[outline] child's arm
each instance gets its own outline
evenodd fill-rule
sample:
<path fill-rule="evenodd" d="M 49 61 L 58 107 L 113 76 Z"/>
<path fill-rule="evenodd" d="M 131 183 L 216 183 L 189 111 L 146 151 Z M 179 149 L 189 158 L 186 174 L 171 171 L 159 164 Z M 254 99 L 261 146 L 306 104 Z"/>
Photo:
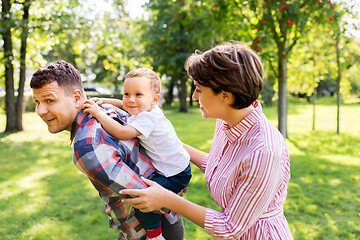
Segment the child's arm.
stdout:
<path fill-rule="evenodd" d="M 104 112 L 103 112 L 98 104 L 91 100 L 87 100 L 84 104 L 83 109 L 84 107 L 84 113 L 89 113 L 98 120 L 106 131 L 114 137 L 120 140 L 125 140 L 129 139 L 134 138 L 141 135 L 142 134 L 133 127 L 129 125 L 124 126 L 119 123 L 110 117 Z"/>
<path fill-rule="evenodd" d="M 117 99 L 113 98 L 99 98 L 96 97 L 89 99 L 95 102 L 95 103 L 99 105 L 104 104 L 110 104 L 116 107 L 121 108 L 123 107 L 123 103 L 122 100 Z"/>

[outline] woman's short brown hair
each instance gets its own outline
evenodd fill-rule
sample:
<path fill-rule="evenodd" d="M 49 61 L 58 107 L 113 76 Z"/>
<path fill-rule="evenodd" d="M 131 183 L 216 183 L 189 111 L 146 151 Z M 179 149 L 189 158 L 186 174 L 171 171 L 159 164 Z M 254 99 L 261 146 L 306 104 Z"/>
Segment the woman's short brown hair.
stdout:
<path fill-rule="evenodd" d="M 147 68 L 138 68 L 140 69 L 135 69 L 128 72 L 125 77 L 125 80 L 129 78 L 141 77 L 145 77 L 149 79 L 150 81 L 151 86 L 153 90 L 156 94 L 160 94 L 161 88 L 161 80 L 158 74 L 152 70 Z"/>
<path fill-rule="evenodd" d="M 240 43 L 234 42 L 236 43 L 228 43 L 216 46 L 209 50 L 202 53 L 197 51 L 188 58 L 185 63 L 185 68 L 189 76 L 200 85 L 212 88 L 212 89 L 216 95 L 222 91 L 233 93 L 235 100 L 231 107 L 237 109 L 241 109 L 250 106 L 258 97 L 263 88 L 263 67 L 260 58 L 254 51 Z"/>

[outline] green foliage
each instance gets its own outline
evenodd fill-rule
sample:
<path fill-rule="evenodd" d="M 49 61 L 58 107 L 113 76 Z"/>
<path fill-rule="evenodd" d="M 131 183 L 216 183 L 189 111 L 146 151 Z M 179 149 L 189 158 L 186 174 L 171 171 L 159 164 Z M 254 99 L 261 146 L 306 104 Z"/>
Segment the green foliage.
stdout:
<path fill-rule="evenodd" d="M 168 93 L 165 99 L 170 103 L 173 98 L 173 88 L 178 87 L 180 94 L 180 100 L 181 102 L 180 109 L 186 111 L 187 86 L 186 85 L 188 77 L 184 69 L 184 64 L 187 57 L 197 49 L 206 49 L 213 45 L 218 35 L 214 20 L 219 12 L 219 7 L 214 3 L 217 1 L 183 1 L 162 0 L 158 1 L 149 1 L 145 6 L 150 10 L 152 14 L 148 22 L 146 22 L 143 28 L 145 30 L 142 35 L 142 39 L 145 45 L 145 54 L 151 58 L 151 64 L 154 69 L 162 75 L 168 77 L 168 81 L 163 82 L 168 89 Z"/>

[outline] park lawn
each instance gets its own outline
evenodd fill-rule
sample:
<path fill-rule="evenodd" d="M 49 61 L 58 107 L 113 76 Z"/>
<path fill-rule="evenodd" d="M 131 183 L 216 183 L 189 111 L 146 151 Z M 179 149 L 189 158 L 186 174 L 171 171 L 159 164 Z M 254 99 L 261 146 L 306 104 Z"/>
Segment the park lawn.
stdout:
<path fill-rule="evenodd" d="M 68 133 L 49 134 L 45 125 L 34 113 L 25 113 L 24 118 L 24 132 L 9 134 L 0 133 L 0 211 L 2 215 L 0 219 L 0 239 L 9 240 L 42 239 L 62 239 L 75 240 L 86 239 L 90 240 L 117 239 L 117 232 L 107 226 L 107 217 L 102 211 L 103 203 L 88 179 L 76 169 L 72 162 L 72 153 Z M 290 100 L 288 123 L 289 138 L 287 142 L 291 158 L 291 178 L 284 210 L 295 239 L 299 240 L 326 239 L 360 239 L 360 143 L 360 105 L 343 105 L 341 109 L 340 126 L 341 135 L 336 135 L 336 107 L 332 104 L 318 105 L 316 109 L 316 131 L 312 131 L 312 106 L 306 103 Z M 200 111 L 196 108 L 191 108 L 187 114 L 177 112 L 175 108 L 167 107 L 165 113 L 174 125 L 180 138 L 184 142 L 205 151 L 209 150 L 216 120 L 202 119 Z M 201 205 L 219 210 L 208 192 L 202 173 L 193 167 L 193 177 L 186 198 Z M 212 239 L 199 227 L 185 219 L 185 239 Z M 276 108 L 265 107 L 264 112 L 276 126 Z M 0 132 L 5 128 L 5 116 L 0 114 Z"/>

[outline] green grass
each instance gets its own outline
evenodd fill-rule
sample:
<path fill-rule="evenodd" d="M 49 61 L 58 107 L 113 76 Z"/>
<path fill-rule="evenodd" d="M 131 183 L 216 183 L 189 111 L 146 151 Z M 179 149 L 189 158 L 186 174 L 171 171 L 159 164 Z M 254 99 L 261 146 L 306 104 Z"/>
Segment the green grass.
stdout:
<path fill-rule="evenodd" d="M 0 133 L 0 213 L 0 239 L 15 240 L 36 239 L 40 240 L 55 239 L 80 240 L 85 239 L 92 240 L 117 239 L 117 232 L 107 227 L 108 217 L 102 212 L 103 202 L 87 178 L 76 169 L 72 162 L 72 153 L 68 133 L 49 134 L 45 125 L 34 113 L 25 113 L 24 118 L 25 132 L 10 134 Z M 329 99 L 320 100 L 316 110 L 316 131 L 312 131 L 312 106 L 304 102 L 291 99 L 289 108 L 288 127 L 289 138 L 287 142 L 291 157 L 291 179 L 289 184 L 288 195 L 284 208 L 292 232 L 296 240 L 329 239 L 360 239 L 360 124 L 360 104 L 341 106 L 341 135 L 336 135 L 336 105 Z M 187 114 L 177 112 L 177 107 L 166 107 L 165 111 L 167 116 L 174 125 L 180 138 L 186 143 L 205 151 L 209 150 L 216 121 L 202 118 L 198 108 L 191 108 Z M 202 173 L 194 167 L 194 174 L 186 198 L 201 205 L 219 210 L 208 192 Z M 185 239 L 211 239 L 202 229 L 185 219 Z M 276 108 L 264 108 L 265 113 L 273 123 L 277 124 Z M 5 116 L 0 114 L 0 132 L 5 128 Z"/>

